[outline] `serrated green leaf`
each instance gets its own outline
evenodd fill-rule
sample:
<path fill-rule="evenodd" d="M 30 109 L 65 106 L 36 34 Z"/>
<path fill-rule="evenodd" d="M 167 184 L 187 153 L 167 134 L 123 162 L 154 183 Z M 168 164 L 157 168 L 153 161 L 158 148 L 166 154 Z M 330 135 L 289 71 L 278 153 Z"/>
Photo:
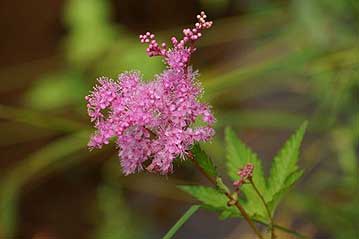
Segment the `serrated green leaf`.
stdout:
<path fill-rule="evenodd" d="M 210 187 L 200 186 L 194 186 L 185 185 L 177 187 L 189 194 L 203 203 L 203 207 L 215 211 L 220 212 L 220 218 L 237 217 L 242 217 L 242 216 L 237 208 L 233 206 L 228 206 L 227 203 L 229 200 L 225 195 L 216 189 Z M 243 201 L 240 197 L 238 200 L 243 207 L 251 218 L 265 222 L 266 217 L 260 214 L 258 214 L 258 210 L 246 201 Z"/>
<path fill-rule="evenodd" d="M 232 180 L 238 180 L 239 176 L 237 174 L 238 169 L 244 167 L 247 163 L 251 163 L 254 165 L 253 180 L 255 184 L 259 190 L 262 194 L 266 195 L 267 189 L 262 166 L 261 162 L 256 154 L 252 152 L 250 148 L 249 148 L 237 138 L 236 134 L 230 128 L 226 128 L 226 133 L 227 157 L 227 167 L 228 173 Z M 266 218 L 266 213 L 265 208 L 263 204 L 252 186 L 247 184 L 241 186 L 241 190 L 247 199 L 246 203 L 246 207 L 251 209 L 253 213 L 259 215 L 257 217 Z"/>
<path fill-rule="evenodd" d="M 203 203 L 203 207 L 208 209 L 211 210 L 223 213 L 226 212 L 225 214 L 233 216 L 241 216 L 239 211 L 234 207 L 230 207 L 226 204 L 229 200 L 225 195 L 214 188 L 202 186 L 197 186 L 181 185 L 183 186 L 178 186 L 179 188 L 189 194 Z M 246 212 L 251 216 L 250 212 Z"/>
<path fill-rule="evenodd" d="M 284 193 L 288 191 L 293 184 L 303 175 L 303 170 L 298 170 L 294 172 L 286 179 L 285 186 L 280 191 L 273 195 L 271 200 L 268 202 L 269 208 L 271 208 L 273 213 L 273 211 L 277 206 L 280 200 Z"/>
<path fill-rule="evenodd" d="M 227 206 L 228 199 L 224 194 L 213 188 L 209 187 L 201 186 L 196 186 L 182 185 L 177 187 L 181 188 L 180 189 L 191 195 L 195 198 L 202 202 L 204 205 L 212 209 L 217 210 L 223 210 L 231 208 Z"/>
<path fill-rule="evenodd" d="M 233 130 L 227 127 L 226 132 L 227 158 L 227 167 L 229 176 L 234 180 L 240 179 L 237 173 L 239 169 L 244 166 L 248 163 L 252 163 L 254 166 L 253 179 L 257 186 L 259 190 L 265 190 L 266 187 L 265 182 L 263 170 L 261 162 L 256 154 L 248 147 L 242 142 L 237 137 Z"/>
<path fill-rule="evenodd" d="M 229 200 L 225 195 L 216 189 L 210 187 L 200 186 L 192 186 L 179 186 L 180 189 L 186 192 L 203 203 L 203 207 L 215 211 L 220 212 L 220 218 L 237 217 L 242 217 L 242 216 L 237 208 L 233 206 L 228 206 L 227 203 Z M 258 214 L 258 210 L 246 201 L 240 198 L 238 200 L 243 207 L 246 211 L 249 216 L 253 218 L 258 220 L 265 221 L 265 217 L 260 214 Z"/>
<path fill-rule="evenodd" d="M 191 150 L 193 154 L 195 159 L 204 171 L 210 175 L 214 177 L 218 177 L 217 176 L 216 168 L 212 161 L 204 151 L 200 148 L 199 144 L 195 144 Z"/>
<path fill-rule="evenodd" d="M 301 127 L 289 139 L 282 148 L 274 159 L 272 165 L 269 179 L 268 183 L 270 196 L 270 203 L 272 214 L 279 201 L 282 196 L 299 178 L 302 174 L 302 171 L 298 169 L 298 165 L 297 165 L 299 153 L 300 146 L 307 126 L 307 121 L 301 125 Z"/>

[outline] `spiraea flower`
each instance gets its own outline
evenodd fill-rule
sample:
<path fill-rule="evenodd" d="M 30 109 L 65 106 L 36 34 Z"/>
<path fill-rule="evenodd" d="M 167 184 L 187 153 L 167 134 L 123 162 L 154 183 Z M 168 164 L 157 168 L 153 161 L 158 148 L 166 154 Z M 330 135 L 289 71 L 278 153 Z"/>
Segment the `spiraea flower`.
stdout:
<path fill-rule="evenodd" d="M 96 129 L 89 142 L 90 149 L 100 148 L 114 138 L 119 150 L 119 155 L 124 174 L 128 175 L 145 169 L 152 172 L 163 174 L 167 174 L 173 171 L 173 161 L 177 158 L 184 159 L 192 144 L 198 141 L 209 141 L 214 134 L 213 126 L 215 119 L 208 104 L 200 103 L 199 99 L 203 91 L 196 79 L 197 75 L 189 65 L 191 54 L 196 50 L 194 44 L 202 35 L 202 30 L 210 28 L 213 23 L 206 21 L 206 16 L 204 12 L 197 16 L 198 21 L 192 29 L 183 29 L 184 38 L 178 41 L 175 37 L 171 38 L 172 47 L 168 48 L 164 42 L 160 46 L 155 39 L 154 34 L 148 32 L 140 36 L 140 42 L 149 44 L 147 51 L 148 56 L 159 56 L 164 58 L 167 68 L 164 72 L 158 75 L 148 83 L 143 82 L 140 72 L 127 72 L 120 75 L 117 81 L 104 77 L 98 78 L 98 84 L 90 94 L 86 96 L 88 113 Z M 199 120 L 203 121 L 201 126 L 193 126 Z"/>
<path fill-rule="evenodd" d="M 183 37 L 180 41 L 175 37 L 171 37 L 172 48 L 167 48 L 166 43 L 163 43 L 159 45 L 155 38 L 155 35 L 149 32 L 139 36 L 141 43 L 148 43 L 147 53 L 150 57 L 153 56 L 162 56 L 165 60 L 170 69 L 178 70 L 185 69 L 188 65 L 189 60 L 192 53 L 196 50 L 195 45 L 196 41 L 201 38 L 202 34 L 202 30 L 210 28 L 212 25 L 212 21 L 207 21 L 206 18 L 207 18 L 206 14 L 202 11 L 197 17 L 197 21 L 193 29 L 189 28 L 183 30 Z"/>

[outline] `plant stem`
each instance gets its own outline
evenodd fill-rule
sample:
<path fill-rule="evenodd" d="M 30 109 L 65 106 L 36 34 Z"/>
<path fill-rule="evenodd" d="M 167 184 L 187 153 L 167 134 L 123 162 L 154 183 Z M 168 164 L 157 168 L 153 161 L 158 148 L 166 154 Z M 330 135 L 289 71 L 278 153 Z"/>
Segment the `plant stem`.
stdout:
<path fill-rule="evenodd" d="M 265 207 L 267 213 L 270 220 L 270 224 L 269 226 L 271 233 L 271 239 L 275 239 L 276 237 L 274 231 L 274 221 L 267 203 L 266 203 L 264 198 L 263 196 L 258 189 L 255 184 L 251 177 L 250 180 L 249 178 L 250 183 L 254 189 L 261 200 L 263 204 Z"/>
<path fill-rule="evenodd" d="M 281 231 L 285 232 L 294 236 L 297 238 L 306 239 L 311 239 L 310 237 L 303 235 L 302 234 L 298 232 L 282 226 L 281 225 L 273 224 L 273 228 L 274 227 Z M 254 219 L 252 220 L 267 227 L 271 226 L 268 223 L 264 222 Z"/>
<path fill-rule="evenodd" d="M 194 205 L 190 207 L 176 223 L 166 234 L 162 239 L 171 239 L 176 233 L 190 217 L 201 207 L 198 205 Z"/>
<path fill-rule="evenodd" d="M 244 218 L 248 223 L 259 239 L 264 239 L 263 237 L 245 210 L 239 202 L 228 192 L 225 193 L 225 194 L 227 198 L 231 201 L 236 201 L 236 203 L 234 204 L 238 209 Z M 190 161 L 191 160 L 199 171 L 215 186 L 217 186 L 216 180 L 208 174 L 207 173 L 198 163 L 194 158 L 191 152 L 189 154 Z"/>

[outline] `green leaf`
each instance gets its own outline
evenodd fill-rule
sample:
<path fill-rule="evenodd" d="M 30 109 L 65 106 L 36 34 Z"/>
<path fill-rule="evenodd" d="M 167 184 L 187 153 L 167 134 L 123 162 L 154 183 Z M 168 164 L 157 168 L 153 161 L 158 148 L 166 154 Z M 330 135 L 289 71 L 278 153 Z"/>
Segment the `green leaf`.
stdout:
<path fill-rule="evenodd" d="M 280 199 L 283 195 L 299 178 L 303 172 L 299 169 L 297 164 L 299 155 L 299 151 L 302 140 L 307 126 L 307 121 L 301 125 L 301 126 L 296 132 L 285 144 L 283 148 L 279 152 L 273 161 L 271 169 L 268 183 L 270 196 L 270 204 L 272 212 L 273 213 Z"/>
<path fill-rule="evenodd" d="M 214 210 L 220 211 L 229 209 L 230 207 L 227 206 L 228 198 L 223 194 L 214 188 L 202 186 L 195 186 L 183 185 L 178 187 L 200 201 L 207 207 Z"/>
<path fill-rule="evenodd" d="M 303 175 L 303 170 L 300 170 L 300 169 L 290 174 L 292 175 L 289 175 L 285 182 L 285 186 L 278 192 L 273 195 L 270 201 L 267 202 L 269 206 L 270 210 L 271 208 L 273 213 L 278 204 L 280 200 L 284 193 L 288 191 L 293 184 Z"/>
<path fill-rule="evenodd" d="M 236 135 L 231 128 L 226 128 L 227 161 L 227 167 L 229 176 L 234 180 L 240 179 L 238 175 L 237 176 L 238 169 L 243 167 L 248 163 L 252 163 L 254 166 L 253 179 L 259 189 L 262 190 L 266 188 L 263 170 L 261 162 L 256 154 L 248 147 L 242 142 L 238 139 Z"/>
<path fill-rule="evenodd" d="M 239 140 L 234 132 L 230 128 L 226 128 L 227 161 L 227 165 L 228 173 L 232 180 L 237 180 L 240 178 L 237 174 L 238 169 L 244 167 L 247 163 L 251 163 L 254 165 L 253 180 L 255 184 L 259 190 L 262 194 L 266 195 L 267 189 L 263 171 L 261 162 L 258 158 L 256 154 L 251 151 L 246 145 Z M 246 207 L 251 209 L 253 213 L 262 218 L 266 218 L 266 213 L 265 208 L 263 204 L 254 189 L 251 184 L 246 184 L 241 186 L 241 190 L 247 199 L 246 203 Z"/>
<path fill-rule="evenodd" d="M 242 217 L 238 209 L 234 206 L 228 207 L 227 203 L 229 200 L 226 195 L 222 193 L 218 190 L 214 188 L 202 186 L 194 186 L 184 185 L 182 186 L 178 186 L 180 189 L 186 192 L 203 203 L 203 206 L 208 209 L 215 211 L 220 212 L 220 218 L 237 217 Z M 257 214 L 259 213 L 255 210 L 256 208 L 241 199 L 238 199 L 240 203 L 244 208 L 250 217 L 263 221 L 264 216 Z"/>
<path fill-rule="evenodd" d="M 201 207 L 198 205 L 194 205 L 190 207 L 176 223 L 166 234 L 163 238 L 164 239 L 171 239 L 175 234 L 183 225 L 186 221 Z"/>
<path fill-rule="evenodd" d="M 225 220 L 231 217 L 232 216 L 233 216 L 232 212 L 230 211 L 224 211 L 220 214 L 219 219 L 221 220 Z"/>
<path fill-rule="evenodd" d="M 228 214 L 240 216 L 240 214 L 238 210 L 234 207 L 230 207 L 226 204 L 229 200 L 225 195 L 216 189 L 214 188 L 202 186 L 194 186 L 184 185 L 182 186 L 178 186 L 180 189 L 186 192 L 203 203 L 203 206 L 208 209 L 215 211 L 220 212 L 228 211 Z"/>
<path fill-rule="evenodd" d="M 194 186 L 184 185 L 182 186 L 178 186 L 180 189 L 188 193 L 203 203 L 206 208 L 221 212 L 220 213 L 220 219 L 224 220 L 231 217 L 242 217 L 237 208 L 233 207 L 227 207 L 228 198 L 217 190 L 213 188 L 201 186 Z M 252 211 L 250 207 L 249 209 L 244 202 L 239 199 L 240 202 L 247 212 L 250 217 L 255 221 L 264 225 L 268 227 L 268 223 L 266 222 Z M 296 232 L 286 228 L 278 225 L 273 225 L 278 229 L 297 236 L 299 238 L 307 238 Z"/>
<path fill-rule="evenodd" d="M 193 154 L 195 159 L 204 171 L 210 175 L 214 177 L 218 176 L 217 175 L 216 168 L 212 161 L 204 151 L 200 148 L 199 144 L 195 144 L 191 150 Z"/>

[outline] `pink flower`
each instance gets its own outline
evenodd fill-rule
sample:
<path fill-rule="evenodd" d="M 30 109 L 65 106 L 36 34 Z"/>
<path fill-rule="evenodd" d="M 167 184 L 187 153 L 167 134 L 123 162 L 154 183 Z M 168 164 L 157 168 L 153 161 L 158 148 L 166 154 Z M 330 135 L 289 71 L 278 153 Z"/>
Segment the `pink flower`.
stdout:
<path fill-rule="evenodd" d="M 194 46 L 195 42 L 201 38 L 202 34 L 202 30 L 210 28 L 213 24 L 212 21 L 206 21 L 207 15 L 202 11 L 197 17 L 198 21 L 192 29 L 188 28 L 183 30 L 183 38 L 178 41 L 175 36 L 171 38 L 171 42 L 173 46 L 171 49 L 167 49 L 166 43 L 159 45 L 155 39 L 155 35 L 149 32 L 139 36 L 141 43 L 148 43 L 147 53 L 150 57 L 155 56 L 160 56 L 164 57 L 168 66 L 173 69 L 182 69 L 186 67 L 190 59 L 191 54 L 197 49 Z"/>
<path fill-rule="evenodd" d="M 250 163 L 247 163 L 244 167 L 238 170 L 238 176 L 240 176 L 240 179 L 233 182 L 233 185 L 238 188 L 239 187 L 245 183 L 249 183 L 248 182 L 253 176 L 254 165 Z"/>
<path fill-rule="evenodd" d="M 173 160 L 178 157 L 184 159 L 191 145 L 198 141 L 209 141 L 214 134 L 213 126 L 215 119 L 208 105 L 199 102 L 202 89 L 195 79 L 197 75 L 188 65 L 191 54 L 195 51 L 194 42 L 201 37 L 201 30 L 209 28 L 213 23 L 205 21 L 206 15 L 202 12 L 194 29 L 184 29 L 184 38 L 179 41 L 172 37 L 173 49 L 167 49 L 165 44 L 158 45 L 153 34 L 149 33 L 140 36 L 141 42 L 150 44 L 147 50 L 148 56 L 164 56 L 168 68 L 149 83 L 145 83 L 138 72 L 128 72 L 120 75 L 118 81 L 102 77 L 98 79 L 99 84 L 93 90 L 90 95 L 86 97 L 89 117 L 94 124 L 96 131 L 92 136 L 88 145 L 92 148 L 101 148 L 103 144 L 108 144 L 111 138 L 116 138 L 116 143 L 119 148 L 119 155 L 124 173 L 126 175 L 145 169 L 162 174 L 167 174 L 173 171 Z M 198 119 L 202 119 L 204 126 L 195 128 L 194 124 Z M 186 46 L 189 42 L 191 46 Z"/>

